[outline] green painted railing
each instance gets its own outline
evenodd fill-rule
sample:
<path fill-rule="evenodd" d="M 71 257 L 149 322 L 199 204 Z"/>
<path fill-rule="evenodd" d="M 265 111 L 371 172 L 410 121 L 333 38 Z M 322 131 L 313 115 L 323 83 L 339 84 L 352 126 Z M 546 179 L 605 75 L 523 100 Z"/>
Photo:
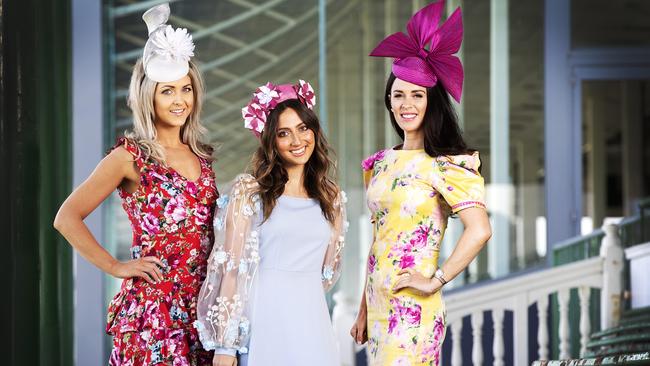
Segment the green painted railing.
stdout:
<path fill-rule="evenodd" d="M 558 244 L 554 248 L 552 253 L 554 266 L 570 263 L 577 261 L 587 259 L 599 255 L 600 245 L 605 233 L 601 229 L 596 229 L 595 231 L 587 235 L 569 239 Z M 650 240 L 650 197 L 639 201 L 638 206 L 638 212 L 636 215 L 624 218 L 618 225 L 621 245 L 625 248 Z"/>
<path fill-rule="evenodd" d="M 600 228 L 587 235 L 569 239 L 555 245 L 552 254 L 553 266 L 557 266 L 591 258 L 599 255 L 601 243 L 605 232 Z M 650 198 L 639 200 L 637 213 L 633 216 L 627 217 L 617 224 L 622 247 L 626 248 L 650 240 Z M 551 300 L 551 358 L 558 358 L 558 342 L 557 335 L 559 324 L 559 314 L 557 310 L 557 295 L 552 295 Z M 599 314 L 600 310 L 600 290 L 592 289 L 590 300 L 590 320 L 592 332 L 600 330 Z M 576 289 L 571 291 L 569 309 L 570 329 L 579 329 L 579 301 Z M 570 339 L 571 354 L 577 355 L 580 348 L 580 342 L 578 332 L 572 332 Z M 629 269 L 624 265 L 623 284 L 625 290 L 629 289 Z M 630 305 L 623 298 L 623 309 Z"/>

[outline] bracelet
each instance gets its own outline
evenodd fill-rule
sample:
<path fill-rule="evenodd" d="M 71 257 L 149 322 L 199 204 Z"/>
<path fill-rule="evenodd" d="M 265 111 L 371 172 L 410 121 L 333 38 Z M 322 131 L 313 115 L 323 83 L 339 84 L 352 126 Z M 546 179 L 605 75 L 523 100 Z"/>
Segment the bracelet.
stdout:
<path fill-rule="evenodd" d="M 447 282 L 449 281 L 445 280 L 443 271 L 440 268 L 436 270 L 434 274 L 434 278 L 438 279 L 442 284 L 443 286 L 447 284 Z"/>

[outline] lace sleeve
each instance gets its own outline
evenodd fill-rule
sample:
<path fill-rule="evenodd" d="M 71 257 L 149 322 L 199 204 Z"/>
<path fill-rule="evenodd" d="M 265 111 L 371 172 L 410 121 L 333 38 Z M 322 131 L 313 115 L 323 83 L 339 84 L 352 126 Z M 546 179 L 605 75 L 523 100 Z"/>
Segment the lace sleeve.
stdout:
<path fill-rule="evenodd" d="M 201 342 L 206 350 L 212 350 L 216 348 L 235 350 L 246 354 L 250 328 L 250 324 L 247 311 L 252 286 L 259 262 L 259 249 L 257 227 L 260 204 L 256 189 L 257 184 L 251 175 L 242 175 L 237 178 L 230 195 L 223 196 L 217 201 L 218 212 L 215 218 L 215 242 L 208 263 L 208 272 L 199 294 L 197 308 L 197 319 L 193 325 L 198 329 Z"/>
<path fill-rule="evenodd" d="M 329 291 L 336 283 L 340 275 L 342 267 L 341 259 L 342 255 L 342 251 L 345 244 L 345 235 L 349 225 L 346 219 L 346 213 L 345 204 L 347 200 L 345 192 L 341 191 L 334 205 L 336 212 L 336 216 L 334 222 L 328 247 L 324 259 L 322 274 L 322 280 L 325 291 Z"/>

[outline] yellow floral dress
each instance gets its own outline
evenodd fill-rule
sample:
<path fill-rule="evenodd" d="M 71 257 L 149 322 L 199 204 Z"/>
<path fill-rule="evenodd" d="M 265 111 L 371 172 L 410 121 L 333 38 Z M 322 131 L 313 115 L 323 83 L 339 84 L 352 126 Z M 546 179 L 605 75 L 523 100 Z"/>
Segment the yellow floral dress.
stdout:
<path fill-rule="evenodd" d="M 393 294 L 391 289 L 397 279 L 397 273 L 404 268 L 413 268 L 428 277 L 432 277 L 438 265 L 439 250 L 450 214 L 471 207 L 484 207 L 484 181 L 478 171 L 480 164 L 478 152 L 471 155 L 444 156 L 432 158 L 423 150 L 402 150 L 388 149 L 377 152 L 363 162 L 364 178 L 367 188 L 367 200 L 374 226 L 374 239 L 368 259 L 366 296 L 368 315 L 368 365 L 375 366 L 438 365 L 445 332 L 445 308 L 439 291 L 430 296 L 423 296 L 408 288 Z"/>

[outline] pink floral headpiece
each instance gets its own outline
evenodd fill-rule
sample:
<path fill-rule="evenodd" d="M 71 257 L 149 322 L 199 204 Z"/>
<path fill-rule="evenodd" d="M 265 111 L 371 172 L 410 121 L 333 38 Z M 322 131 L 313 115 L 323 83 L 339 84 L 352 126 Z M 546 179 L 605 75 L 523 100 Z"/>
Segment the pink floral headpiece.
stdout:
<path fill-rule="evenodd" d="M 299 80 L 298 84 L 293 85 L 291 84 L 274 85 L 270 82 L 257 88 L 253 94 L 253 97 L 246 107 L 242 108 L 242 115 L 244 119 L 244 127 L 252 130 L 257 137 L 261 136 L 263 130 L 270 112 L 280 103 L 289 99 L 297 99 L 309 109 L 313 109 L 316 103 L 316 98 L 314 90 L 310 84 L 303 80 Z"/>

